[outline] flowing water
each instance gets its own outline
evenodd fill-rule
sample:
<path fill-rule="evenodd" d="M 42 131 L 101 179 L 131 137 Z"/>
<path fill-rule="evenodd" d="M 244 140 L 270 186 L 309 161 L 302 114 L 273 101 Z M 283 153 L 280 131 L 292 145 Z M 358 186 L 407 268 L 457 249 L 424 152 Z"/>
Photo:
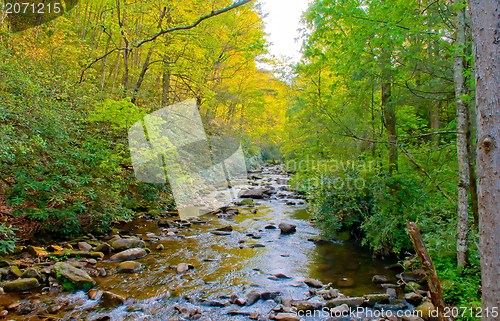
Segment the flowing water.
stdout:
<path fill-rule="evenodd" d="M 62 304 L 67 307 L 56 314 L 54 319 L 71 320 L 94 320 L 98 319 L 127 320 L 184 320 L 181 313 L 185 309 L 198 311 L 200 320 L 249 320 L 250 316 L 267 315 L 277 303 L 271 300 L 261 300 L 254 305 L 239 307 L 234 305 L 222 306 L 233 293 L 244 298 L 249 291 L 279 291 L 283 298 L 306 299 L 310 288 L 303 282 L 305 278 L 313 278 L 338 288 L 343 294 L 352 296 L 373 293 L 384 293 L 385 289 L 371 282 L 372 275 L 383 274 L 393 278 L 394 273 L 384 268 L 389 263 L 373 258 L 367 250 L 350 241 L 329 243 L 317 245 L 311 240 L 319 237 L 319 232 L 310 221 L 307 206 L 282 184 L 287 176 L 277 167 L 269 167 L 264 169 L 256 183 L 274 186 L 279 192 L 266 200 L 256 200 L 256 206 L 237 206 L 241 214 L 226 218 L 208 214 L 199 218 L 173 236 L 166 236 L 167 229 L 159 227 L 157 220 L 139 219 L 122 227 L 123 231 L 147 240 L 147 246 L 153 251 L 145 257 L 138 260 L 145 267 L 142 271 L 132 274 L 115 272 L 116 263 L 105 260 L 98 265 L 107 269 L 108 276 L 96 278 L 98 289 L 110 291 L 128 298 L 128 304 L 115 309 L 105 309 L 82 292 L 55 295 L 38 293 L 25 296 L 4 296 L 0 301 L 11 300 L 29 300 L 41 305 Z M 279 229 L 269 229 L 270 225 L 277 227 L 280 222 L 296 224 L 296 234 L 282 235 Z M 193 269 L 184 274 L 177 274 L 174 266 L 183 262 L 192 265 Z M 230 226 L 234 229 L 229 235 L 216 235 L 212 233 L 215 229 Z M 39 313 L 17 316 L 18 320 L 39 319 Z M 279 272 L 290 278 L 275 277 Z M 156 249 L 162 243 L 164 250 Z M 13 315 L 8 315 L 12 320 L 17 318 Z M 292 203 L 303 203 L 298 205 L 288 205 Z"/>

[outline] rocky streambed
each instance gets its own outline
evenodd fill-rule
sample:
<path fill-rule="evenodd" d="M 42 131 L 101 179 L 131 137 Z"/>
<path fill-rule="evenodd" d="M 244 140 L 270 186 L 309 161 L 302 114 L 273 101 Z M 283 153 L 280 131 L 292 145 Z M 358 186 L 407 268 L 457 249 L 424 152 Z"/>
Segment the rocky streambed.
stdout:
<path fill-rule="evenodd" d="M 294 320 L 381 320 L 417 320 L 421 318 L 405 313 L 417 308 L 427 320 L 426 312 L 433 309 L 428 299 L 428 293 L 422 287 L 422 274 L 398 271 L 399 266 L 372 258 L 368 251 L 349 241 L 328 241 L 320 240 L 318 231 L 310 220 L 303 200 L 290 189 L 287 174 L 278 166 L 268 166 L 250 174 L 250 185 L 239 193 L 241 199 L 235 204 L 197 218 L 182 220 L 174 213 L 165 213 L 159 218 L 145 216 L 119 227 L 119 233 L 98 239 L 91 235 L 71 242 L 41 246 L 17 247 L 15 255 L 0 261 L 0 317 L 9 320 Z"/>

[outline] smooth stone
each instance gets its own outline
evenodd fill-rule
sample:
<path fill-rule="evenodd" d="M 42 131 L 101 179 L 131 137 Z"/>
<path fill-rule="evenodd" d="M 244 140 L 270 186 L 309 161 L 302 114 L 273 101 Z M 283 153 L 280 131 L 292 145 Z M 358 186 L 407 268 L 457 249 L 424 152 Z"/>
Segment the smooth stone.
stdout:
<path fill-rule="evenodd" d="M 261 296 L 259 292 L 253 291 L 251 291 L 247 294 L 246 299 L 246 305 L 249 306 L 254 304 L 261 299 Z"/>
<path fill-rule="evenodd" d="M 421 303 L 422 303 L 423 299 L 424 299 L 423 296 L 417 293 L 413 292 L 405 294 L 404 299 L 411 304 L 417 306 Z"/>
<path fill-rule="evenodd" d="M 387 277 L 384 275 L 374 275 L 372 278 L 372 283 L 379 284 L 387 283 L 389 282 Z"/>
<path fill-rule="evenodd" d="M 53 268 L 56 274 L 68 280 L 73 284 L 74 284 L 76 288 L 83 289 L 91 287 L 95 284 L 95 282 L 86 271 L 75 267 L 69 263 L 61 262 L 57 262 Z"/>
<path fill-rule="evenodd" d="M 134 248 L 141 248 L 145 247 L 145 242 L 138 238 L 134 237 L 129 238 L 118 239 L 116 240 L 110 245 L 116 250 L 114 251 L 121 251 Z"/>
<path fill-rule="evenodd" d="M 436 308 L 435 307 L 430 301 L 425 301 L 415 308 L 416 311 L 419 311 L 419 316 L 421 315 L 424 320 L 430 320 Z"/>
<path fill-rule="evenodd" d="M 111 245 L 105 242 L 106 243 L 102 243 L 96 246 L 96 252 L 101 252 L 107 254 L 111 253 L 112 249 Z"/>
<path fill-rule="evenodd" d="M 299 300 L 297 301 L 292 301 L 291 304 L 293 306 L 299 311 L 316 310 L 323 308 L 324 302 L 314 301 L 303 300 Z"/>
<path fill-rule="evenodd" d="M 291 234 L 296 232 L 296 225 L 288 223 L 282 222 L 277 226 L 280 228 L 282 234 Z"/>
<path fill-rule="evenodd" d="M 274 316 L 274 320 L 281 321 L 299 321 L 301 320 L 299 316 L 297 314 L 291 313 L 279 313 Z"/>
<path fill-rule="evenodd" d="M 125 298 L 121 296 L 108 291 L 103 291 L 102 294 L 101 298 L 101 302 L 100 304 L 105 307 L 111 308 L 115 308 L 124 304 L 125 304 Z"/>
<path fill-rule="evenodd" d="M 217 228 L 215 231 L 231 232 L 233 231 L 233 227 L 229 225 L 221 228 Z"/>
<path fill-rule="evenodd" d="M 37 269 L 33 268 L 28 268 L 22 273 L 21 277 L 24 278 L 35 278 L 39 280 L 40 282 L 42 279 L 42 275 Z"/>
<path fill-rule="evenodd" d="M 310 287 L 316 288 L 320 288 L 324 286 L 324 285 L 321 281 L 313 279 L 306 279 L 305 278 L 304 283 Z"/>
<path fill-rule="evenodd" d="M 10 265 L 9 271 L 10 273 L 19 278 L 20 277 L 21 277 L 23 273 L 18 266 L 14 265 L 12 265 L 11 267 Z"/>
<path fill-rule="evenodd" d="M 369 295 L 365 295 L 366 302 L 370 305 L 373 305 L 379 303 L 389 303 L 390 295 L 388 294 L 367 294 Z"/>
<path fill-rule="evenodd" d="M 354 285 L 354 279 L 345 277 L 340 279 L 337 282 L 337 286 L 340 287 L 350 287 Z"/>
<path fill-rule="evenodd" d="M 330 300 L 326 302 L 326 306 L 330 308 L 333 307 L 341 306 L 341 305 L 345 304 L 351 308 L 361 306 L 364 302 L 365 304 L 365 298 L 363 297 L 345 297 L 341 298 L 338 298 Z"/>
<path fill-rule="evenodd" d="M 194 268 L 193 266 L 186 263 L 181 263 L 177 265 L 176 269 L 177 273 L 184 273 L 188 271 L 189 269 L 193 269 Z"/>
<path fill-rule="evenodd" d="M 92 250 L 92 246 L 86 242 L 78 242 L 78 246 L 79 250 L 89 252 Z"/>
<path fill-rule="evenodd" d="M 112 261 L 128 261 L 138 259 L 143 257 L 147 255 L 147 253 L 145 249 L 141 248 L 131 248 L 115 254 L 109 259 Z"/>
<path fill-rule="evenodd" d="M 11 281 L 7 281 L 3 283 L 3 288 L 5 292 L 18 292 L 30 290 L 34 289 L 39 287 L 40 285 L 37 279 L 35 278 L 22 278 L 15 280 Z"/>
<path fill-rule="evenodd" d="M 117 268 L 117 272 L 122 273 L 135 273 L 139 271 L 143 268 L 141 263 L 134 261 L 124 261 L 119 264 Z"/>

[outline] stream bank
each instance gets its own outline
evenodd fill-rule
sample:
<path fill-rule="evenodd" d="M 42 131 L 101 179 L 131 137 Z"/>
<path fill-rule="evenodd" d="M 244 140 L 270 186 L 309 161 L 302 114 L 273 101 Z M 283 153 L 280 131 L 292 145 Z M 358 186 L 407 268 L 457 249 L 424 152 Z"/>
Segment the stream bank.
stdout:
<path fill-rule="evenodd" d="M 182 221 L 173 213 L 165 213 L 163 218 L 143 217 L 120 227 L 120 233 L 99 240 L 91 236 L 67 243 L 42 247 L 27 247 L 2 264 L 1 270 L 4 294 L 0 295 L 0 310 L 4 318 L 15 320 L 261 320 L 269 319 L 286 320 L 328 320 L 334 311 L 342 313 L 360 308 L 354 319 L 365 320 L 371 312 L 378 311 L 388 318 L 388 311 L 410 311 L 422 302 L 426 303 L 427 292 L 420 289 L 421 276 L 413 274 L 398 274 L 393 264 L 373 258 L 367 250 L 352 242 L 320 242 L 320 233 L 310 221 L 304 201 L 289 188 L 287 174 L 278 166 L 268 166 L 250 174 L 249 186 L 239 193 L 242 197 L 238 203 L 197 218 Z"/>

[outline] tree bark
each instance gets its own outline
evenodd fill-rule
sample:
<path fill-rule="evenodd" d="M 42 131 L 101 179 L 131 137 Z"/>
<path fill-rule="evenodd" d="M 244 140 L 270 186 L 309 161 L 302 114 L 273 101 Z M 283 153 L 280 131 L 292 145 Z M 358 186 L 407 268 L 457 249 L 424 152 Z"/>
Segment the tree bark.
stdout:
<path fill-rule="evenodd" d="M 425 244 L 422 239 L 420 232 L 416 224 L 412 222 L 407 221 L 406 223 L 408 232 L 417 255 L 420 261 L 428 279 L 429 290 L 431 294 L 431 300 L 434 305 L 438 310 L 438 314 L 437 319 L 439 321 L 450 320 L 447 318 L 443 315 L 445 304 L 441 287 L 439 281 L 438 276 L 432 261 L 426 249 Z"/>
<path fill-rule="evenodd" d="M 381 72 L 381 101 L 384 119 L 384 125 L 387 131 L 388 141 L 389 163 L 389 174 L 392 174 L 393 172 L 398 170 L 398 144 L 397 140 L 396 117 L 394 105 L 391 100 L 392 94 L 390 55 L 384 49 L 381 66 L 382 71 Z"/>
<path fill-rule="evenodd" d="M 500 41 L 500 0 L 469 0 L 471 15 L 473 46 L 474 50 L 476 87 L 477 131 L 477 156 L 476 161 L 478 181 L 478 196 L 481 266 L 483 311 L 482 320 L 487 321 L 498 320 L 498 316 L 491 313 L 492 308 L 499 309 L 500 305 L 500 179 L 500 145 Z"/>
<path fill-rule="evenodd" d="M 468 120 L 468 105 L 463 98 L 465 94 L 466 88 L 464 73 L 466 40 L 465 31 L 465 7 L 458 10 L 456 20 L 454 71 L 454 77 L 457 120 L 457 138 L 456 142 L 457 146 L 458 172 L 458 196 L 457 219 L 457 242 L 456 246 L 457 254 L 457 267 L 461 272 L 467 263 L 468 255 L 468 210 L 469 176 L 468 151 L 467 142 Z M 457 0 L 456 5 L 463 5 L 462 0 Z"/>
<path fill-rule="evenodd" d="M 135 86 L 133 92 L 131 99 L 131 102 L 135 104 L 136 103 L 138 94 L 143 82 L 148 69 L 150 64 L 150 60 L 153 52 L 153 44 L 149 49 L 144 63 L 142 67 L 141 71 Z M 165 16 L 167 8 L 165 6 L 160 13 L 160 15 L 158 24 L 158 28 L 161 29 L 164 16 Z"/>

